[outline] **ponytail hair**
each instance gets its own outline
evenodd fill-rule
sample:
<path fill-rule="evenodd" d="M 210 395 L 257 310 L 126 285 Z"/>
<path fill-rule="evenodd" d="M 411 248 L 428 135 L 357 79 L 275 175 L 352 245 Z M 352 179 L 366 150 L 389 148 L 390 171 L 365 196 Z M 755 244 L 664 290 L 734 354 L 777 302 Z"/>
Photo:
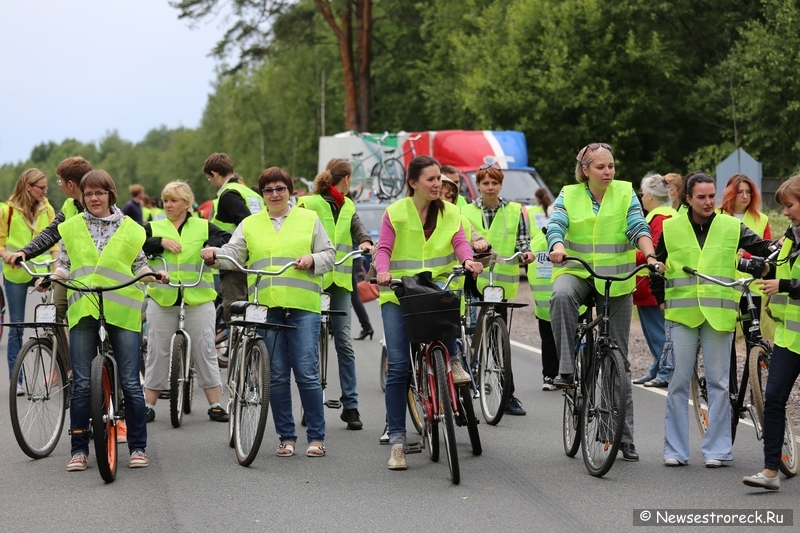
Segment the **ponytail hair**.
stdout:
<path fill-rule="evenodd" d="M 335 186 L 345 178 L 352 175 L 353 170 L 351 164 L 346 160 L 338 158 L 332 158 L 327 164 L 325 170 L 315 177 L 311 194 L 320 194 L 331 186 Z"/>

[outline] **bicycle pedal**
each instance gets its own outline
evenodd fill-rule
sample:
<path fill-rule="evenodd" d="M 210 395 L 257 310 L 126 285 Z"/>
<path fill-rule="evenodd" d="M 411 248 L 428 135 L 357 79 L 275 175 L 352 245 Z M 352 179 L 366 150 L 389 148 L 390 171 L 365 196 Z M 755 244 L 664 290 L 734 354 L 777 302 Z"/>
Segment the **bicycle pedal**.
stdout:
<path fill-rule="evenodd" d="M 168 390 L 161 390 L 158 397 L 160 399 L 170 399 L 170 391 Z"/>
<path fill-rule="evenodd" d="M 91 436 L 90 429 L 71 429 L 67 431 L 69 435 L 75 435 L 90 434 Z"/>
<path fill-rule="evenodd" d="M 404 454 L 412 454 L 421 453 L 424 446 L 420 441 L 416 443 L 406 444 L 404 446 Z"/>
<path fill-rule="evenodd" d="M 328 400 L 324 402 L 325 406 L 332 409 L 339 409 L 343 406 L 339 400 Z"/>

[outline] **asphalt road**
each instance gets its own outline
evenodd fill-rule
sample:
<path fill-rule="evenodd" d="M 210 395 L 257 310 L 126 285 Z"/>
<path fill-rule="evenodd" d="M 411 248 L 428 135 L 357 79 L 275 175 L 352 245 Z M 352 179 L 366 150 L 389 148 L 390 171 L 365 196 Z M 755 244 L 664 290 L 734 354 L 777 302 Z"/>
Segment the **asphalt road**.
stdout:
<path fill-rule="evenodd" d="M 202 392 L 195 391 L 195 408 L 178 430 L 170 427 L 167 401 L 158 402 L 156 420 L 148 425 L 150 468 L 129 470 L 125 453 L 115 483 L 103 483 L 91 452 L 88 471 L 68 474 L 69 438 L 66 429 L 52 456 L 34 462 L 17 447 L 9 421 L 7 393 L 0 394 L 0 531 L 21 532 L 108 530 L 112 531 L 202 532 L 207 531 L 456 531 L 634 531 L 634 509 L 760 509 L 800 509 L 800 480 L 788 479 L 776 494 L 743 486 L 740 477 L 758 472 L 762 465 L 761 445 L 750 426 L 740 426 L 732 464 L 720 469 L 704 469 L 698 431 L 691 419 L 691 462 L 686 468 L 667 468 L 662 465 L 664 395 L 641 387 L 634 388 L 635 439 L 642 461 L 629 464 L 619 459 L 602 480 L 588 475 L 579 453 L 573 460 L 564 455 L 561 438 L 562 394 L 541 391 L 541 365 L 537 347 L 512 346 L 517 395 L 529 413 L 523 417 L 505 416 L 498 426 L 479 425 L 484 449 L 482 457 L 472 456 L 465 428 L 456 428 L 462 479 L 459 486 L 451 485 L 445 460 L 433 464 L 426 453 L 408 456 L 408 471 L 389 471 L 386 466 L 390 449 L 377 443 L 384 424 L 384 403 L 378 380 L 380 321 L 377 301 L 367 305 L 376 329 L 375 339 L 355 343 L 363 431 L 347 431 L 337 411 L 326 409 L 328 456 L 311 459 L 300 453 L 290 458 L 276 458 L 277 437 L 270 417 L 261 451 L 251 467 L 240 467 L 226 441 L 226 425 L 209 421 Z M 338 396 L 338 380 L 335 371 L 329 373 L 329 397 Z M 300 452 L 304 452 L 303 428 L 299 428 Z M 7 379 L 6 365 L 1 365 L 0 377 Z M 295 393 L 295 415 L 299 419 L 299 402 Z M 0 347 L 6 351 L 7 330 Z M 335 354 L 331 354 L 331 370 L 335 370 Z M 712 530 L 743 530 L 716 526 Z"/>

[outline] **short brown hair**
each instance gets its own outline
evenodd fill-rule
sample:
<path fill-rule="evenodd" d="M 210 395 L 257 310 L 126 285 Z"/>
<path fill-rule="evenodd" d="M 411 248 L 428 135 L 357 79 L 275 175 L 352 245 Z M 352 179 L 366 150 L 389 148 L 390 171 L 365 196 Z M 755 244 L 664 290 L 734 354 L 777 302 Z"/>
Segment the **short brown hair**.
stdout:
<path fill-rule="evenodd" d="M 279 182 L 287 186 L 290 195 L 294 193 L 294 187 L 293 180 L 287 171 L 279 167 L 271 167 L 264 170 L 260 175 L 258 183 L 259 190 L 263 193 L 263 189 L 269 184 Z"/>
<path fill-rule="evenodd" d="M 129 192 L 132 197 L 136 197 L 144 193 L 145 189 L 142 185 L 138 184 L 134 184 L 129 186 Z"/>
<path fill-rule="evenodd" d="M 481 182 L 484 178 L 488 178 L 493 179 L 499 182 L 502 187 L 504 176 L 501 170 L 492 166 L 490 166 L 486 168 L 479 169 L 476 174 L 476 185 Z"/>
<path fill-rule="evenodd" d="M 92 168 L 91 164 L 84 158 L 77 156 L 65 158 L 59 165 L 56 170 L 57 177 L 63 180 L 71 181 L 77 185 L 79 185 L 82 177 L 93 169 Z"/>
<path fill-rule="evenodd" d="M 217 172 L 219 175 L 224 177 L 234 173 L 234 171 L 232 162 L 229 156 L 224 153 L 213 153 L 205 160 L 203 167 L 203 171 L 206 175 L 210 175 L 213 172 Z"/>
<path fill-rule="evenodd" d="M 441 173 L 446 174 L 458 174 L 458 171 L 454 166 L 450 165 L 442 165 L 440 168 Z"/>
<path fill-rule="evenodd" d="M 785 207 L 785 202 L 788 200 L 800 201 L 800 174 L 798 174 L 789 178 L 781 184 L 775 194 L 775 200 L 777 204 Z"/>
<path fill-rule="evenodd" d="M 111 177 L 106 171 L 98 169 L 99 170 L 93 170 L 84 175 L 80 182 L 80 189 L 82 194 L 86 187 L 96 187 L 108 191 L 109 195 L 109 206 L 115 205 L 117 201 L 117 192 L 116 187 Z"/>

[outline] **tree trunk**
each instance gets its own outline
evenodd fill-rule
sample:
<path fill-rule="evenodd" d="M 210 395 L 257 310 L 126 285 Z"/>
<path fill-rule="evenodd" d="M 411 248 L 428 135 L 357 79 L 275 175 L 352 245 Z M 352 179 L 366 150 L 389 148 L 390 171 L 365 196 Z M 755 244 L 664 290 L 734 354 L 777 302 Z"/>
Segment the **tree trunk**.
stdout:
<path fill-rule="evenodd" d="M 327 0 L 314 0 L 326 21 L 333 31 L 337 38 L 343 70 L 343 83 L 345 95 L 344 120 L 346 130 L 358 131 L 359 127 L 357 103 L 356 79 L 352 45 L 351 10 L 349 2 L 340 15 L 341 27 L 337 24 L 332 9 L 331 2 Z"/>
<path fill-rule="evenodd" d="M 361 131 L 370 131 L 371 121 L 371 82 L 370 77 L 371 55 L 371 47 L 373 30 L 372 19 L 372 0 L 357 0 L 357 29 L 359 64 L 359 125 Z"/>

